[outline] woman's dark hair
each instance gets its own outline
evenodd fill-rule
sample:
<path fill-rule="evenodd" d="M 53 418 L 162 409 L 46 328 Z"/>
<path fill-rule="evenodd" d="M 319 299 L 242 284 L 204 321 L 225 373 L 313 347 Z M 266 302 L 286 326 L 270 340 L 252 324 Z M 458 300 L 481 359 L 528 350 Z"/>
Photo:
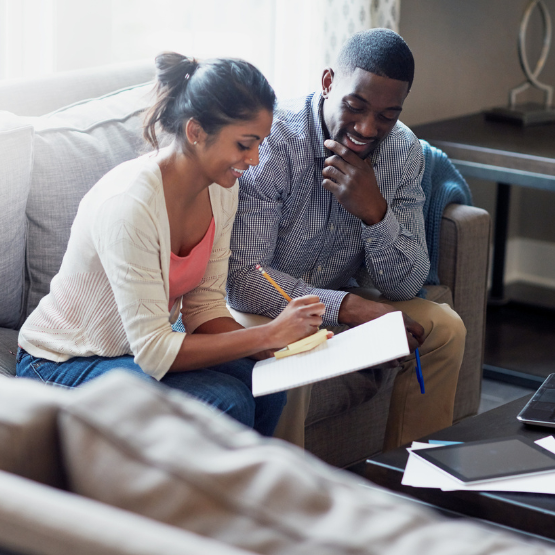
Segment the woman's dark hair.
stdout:
<path fill-rule="evenodd" d="M 200 61 L 172 52 L 163 52 L 156 57 L 155 103 L 145 114 L 144 127 L 144 137 L 155 149 L 160 148 L 155 127 L 160 126 L 163 132 L 170 134 L 183 141 L 184 137 L 184 123 L 191 118 L 195 119 L 209 136 L 217 134 L 223 126 L 238 121 L 247 121 L 255 118 L 261 108 L 273 113 L 276 101 L 275 93 L 262 73 L 250 63 L 237 59 L 216 59 Z"/>

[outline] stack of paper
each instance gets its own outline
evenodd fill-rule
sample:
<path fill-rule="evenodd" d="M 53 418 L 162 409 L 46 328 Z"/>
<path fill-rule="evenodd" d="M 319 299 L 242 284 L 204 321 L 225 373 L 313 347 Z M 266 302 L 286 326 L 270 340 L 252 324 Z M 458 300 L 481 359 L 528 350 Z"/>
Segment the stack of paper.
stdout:
<path fill-rule="evenodd" d="M 412 454 L 412 449 L 424 449 L 438 447 L 438 445 L 414 442 L 408 450 L 410 454 L 401 484 L 418 487 L 438 488 L 445 491 L 463 490 L 468 491 L 505 491 L 555 494 L 555 471 L 536 475 L 531 475 L 493 480 L 474 484 L 466 485 L 458 481 L 439 469 Z M 551 435 L 534 442 L 550 452 L 555 453 L 555 438 Z"/>
<path fill-rule="evenodd" d="M 285 390 L 373 366 L 409 355 L 409 349 L 402 312 L 398 311 L 389 313 L 381 317 L 346 331 L 333 337 L 310 351 L 279 359 L 273 358 L 257 362 L 254 367 L 252 380 L 253 396 L 258 396 Z"/>

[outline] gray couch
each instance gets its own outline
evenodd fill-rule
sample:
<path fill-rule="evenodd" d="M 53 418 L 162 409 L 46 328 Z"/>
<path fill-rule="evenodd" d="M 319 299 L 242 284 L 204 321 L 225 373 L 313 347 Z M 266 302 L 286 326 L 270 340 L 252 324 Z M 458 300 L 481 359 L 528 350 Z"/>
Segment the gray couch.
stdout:
<path fill-rule="evenodd" d="M 464 555 L 553 555 L 555 551 L 457 519 L 441 519 L 419 503 L 407 501 L 379 489 L 353 475 L 330 466 L 283 441 L 263 437 L 185 395 L 120 372 L 113 372 L 75 390 L 56 388 L 25 379 L 15 380 L 0 375 L 0 555 L 246 555 L 256 553 L 267 555 L 407 555 L 417 553 Z"/>
<path fill-rule="evenodd" d="M 0 227 L 0 374 L 14 376 L 18 328 L 48 290 L 50 281 L 59 268 L 80 199 L 99 178 L 114 166 L 143 152 L 144 146 L 141 137 L 141 110 L 148 105 L 153 68 L 150 61 L 77 71 L 39 79 L 0 83 L 0 123 L 0 192 L 3 200 Z M 445 212 L 442 224 L 440 274 L 442 285 L 428 288 L 428 299 L 450 303 L 461 316 L 468 331 L 465 355 L 456 398 L 455 418 L 460 419 L 475 413 L 479 403 L 481 383 L 490 220 L 486 211 L 466 206 L 450 205 Z M 306 448 L 331 465 L 346 467 L 366 459 L 382 447 L 394 371 L 356 373 L 320 383 L 314 387 L 306 427 Z"/>

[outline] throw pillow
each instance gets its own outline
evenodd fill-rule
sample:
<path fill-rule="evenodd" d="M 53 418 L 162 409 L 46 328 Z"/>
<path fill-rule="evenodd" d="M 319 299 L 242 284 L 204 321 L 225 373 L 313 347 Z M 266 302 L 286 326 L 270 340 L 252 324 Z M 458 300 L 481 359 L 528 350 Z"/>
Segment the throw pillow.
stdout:
<path fill-rule="evenodd" d="M 28 226 L 27 253 L 29 284 L 26 311 L 26 315 L 30 314 L 44 295 L 48 293 L 51 280 L 59 268 L 69 240 L 70 230 L 82 197 L 100 178 L 115 166 L 142 153 L 144 148 L 142 137 L 142 112 L 149 104 L 149 94 L 153 84 L 145 84 L 118 91 L 102 97 L 84 101 L 41 117 L 27 119 L 35 128 L 33 168 L 27 208 Z"/>
<path fill-rule="evenodd" d="M 25 209 L 29 192 L 32 160 L 33 127 L 10 112 L 0 112 L 0 196 L 2 200 L 2 216 L 0 220 L 0 282 L 2 286 L 2 294 L 0 298 L 0 327 L 16 329 L 23 316 L 24 275 L 25 263 L 26 221 Z"/>

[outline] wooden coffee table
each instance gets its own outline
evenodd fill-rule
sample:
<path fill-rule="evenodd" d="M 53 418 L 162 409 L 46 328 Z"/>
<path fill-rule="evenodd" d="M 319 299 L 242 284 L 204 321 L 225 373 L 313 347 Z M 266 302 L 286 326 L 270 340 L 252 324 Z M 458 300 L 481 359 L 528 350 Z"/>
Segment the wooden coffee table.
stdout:
<path fill-rule="evenodd" d="M 499 524 L 516 530 L 550 539 L 555 541 L 555 495 L 526 493 L 494 492 L 443 491 L 429 488 L 416 488 L 401 485 L 401 481 L 408 457 L 408 453 L 404 447 L 379 455 L 367 461 L 363 473 L 364 477 L 378 485 L 426 503 L 433 507 Z M 555 433 L 555 429 L 525 426 L 516 420 L 516 416 L 531 396 L 531 394 L 500 407 L 477 416 L 466 419 L 455 425 L 422 439 L 423 442 L 432 439 L 450 441 L 466 441 L 499 438 L 514 435 L 521 435 L 535 440 Z"/>

